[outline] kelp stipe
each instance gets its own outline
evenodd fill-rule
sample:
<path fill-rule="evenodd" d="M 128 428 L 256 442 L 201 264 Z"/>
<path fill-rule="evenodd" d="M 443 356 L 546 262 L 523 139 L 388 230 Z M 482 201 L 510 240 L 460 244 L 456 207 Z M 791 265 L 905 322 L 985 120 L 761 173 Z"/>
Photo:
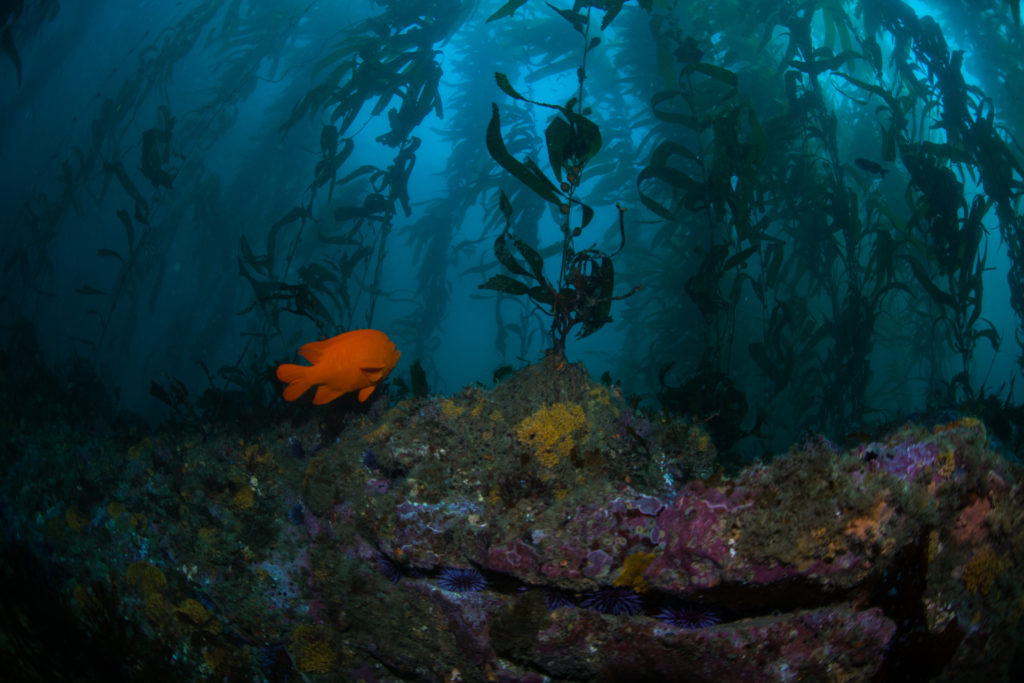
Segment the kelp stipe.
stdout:
<path fill-rule="evenodd" d="M 590 5 L 572 10 L 556 10 L 583 38 L 583 56 L 577 69 L 578 93 L 565 106 L 541 102 L 524 97 L 513 87 L 505 73 L 495 73 L 496 84 L 507 94 L 515 99 L 558 112 L 545 129 L 546 150 L 555 181 L 551 180 L 531 158 L 521 163 L 507 149 L 503 140 L 498 106 L 494 103 L 486 137 L 488 151 L 497 163 L 543 200 L 557 209 L 562 233 L 558 279 L 548 280 L 543 271 L 543 259 L 539 252 L 522 240 L 510 234 L 514 210 L 503 191 L 500 196 L 500 208 L 506 222 L 505 230 L 495 239 L 494 252 L 497 260 L 514 275 L 527 278 L 527 282 L 502 274 L 493 276 L 479 287 L 518 296 L 526 295 L 543 313 L 551 317 L 551 353 L 564 357 L 567 336 L 574 327 L 580 326 L 579 338 L 591 335 L 610 321 L 611 301 L 634 294 L 637 288 L 618 298 L 614 294 L 614 268 L 611 256 L 595 248 L 576 251 L 574 241 L 591 222 L 595 214 L 594 209 L 576 197 L 587 165 L 601 149 L 602 141 L 599 126 L 589 118 L 590 110 L 582 107 L 587 54 L 600 44 L 600 38 L 589 38 Z M 620 250 L 625 246 L 624 208 L 619 210 Z M 603 29 L 618 12 L 608 10 L 602 23 Z M 579 223 L 573 226 L 574 206 L 579 208 Z"/>

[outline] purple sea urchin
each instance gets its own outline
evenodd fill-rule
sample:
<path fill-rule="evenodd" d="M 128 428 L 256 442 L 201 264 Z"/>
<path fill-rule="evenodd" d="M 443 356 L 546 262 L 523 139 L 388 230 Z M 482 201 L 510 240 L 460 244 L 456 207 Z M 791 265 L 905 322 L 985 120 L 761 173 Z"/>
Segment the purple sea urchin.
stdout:
<path fill-rule="evenodd" d="M 678 628 L 685 629 L 701 629 L 716 625 L 722 621 L 721 614 L 715 607 L 690 603 L 684 603 L 662 609 L 658 614 L 658 618 Z"/>
<path fill-rule="evenodd" d="M 484 590 L 487 586 L 487 581 L 480 572 L 472 568 L 444 568 L 439 575 L 439 585 L 445 590 L 458 593 L 477 592 Z"/>
<path fill-rule="evenodd" d="M 367 469 L 376 471 L 380 469 L 375 455 L 372 449 L 367 449 L 361 454 L 360 458 L 362 463 Z"/>
<path fill-rule="evenodd" d="M 389 557 L 382 555 L 378 559 L 378 566 L 383 575 L 392 583 L 397 583 L 405 576 L 405 572 L 401 566 Z"/>
<path fill-rule="evenodd" d="M 595 591 L 585 594 L 580 604 L 584 608 L 593 609 L 605 614 L 616 615 L 635 615 L 641 611 L 641 596 L 631 588 L 609 587 L 604 587 Z"/>
<path fill-rule="evenodd" d="M 397 583 L 403 578 L 423 578 L 424 574 L 422 570 L 412 566 L 398 562 L 386 555 L 382 554 L 378 557 L 378 567 L 383 575 L 393 583 Z"/>
<path fill-rule="evenodd" d="M 574 606 L 573 598 L 571 593 L 561 589 L 554 588 L 544 589 L 547 608 L 553 610 L 563 607 Z"/>

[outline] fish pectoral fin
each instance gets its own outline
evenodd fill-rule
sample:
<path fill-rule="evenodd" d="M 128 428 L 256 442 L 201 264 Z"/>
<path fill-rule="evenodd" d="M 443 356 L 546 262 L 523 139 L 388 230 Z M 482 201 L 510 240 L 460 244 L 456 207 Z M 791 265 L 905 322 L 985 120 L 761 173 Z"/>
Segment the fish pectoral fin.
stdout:
<path fill-rule="evenodd" d="M 365 402 L 374 391 L 376 387 L 376 384 L 373 384 L 363 388 L 359 391 L 358 396 L 360 402 Z"/>
<path fill-rule="evenodd" d="M 344 392 L 335 388 L 324 385 L 318 386 L 313 403 L 318 405 L 327 403 L 336 399 L 341 396 Z"/>
<path fill-rule="evenodd" d="M 361 367 L 360 371 L 368 377 L 371 381 L 378 382 L 383 378 L 385 368 L 383 367 Z"/>

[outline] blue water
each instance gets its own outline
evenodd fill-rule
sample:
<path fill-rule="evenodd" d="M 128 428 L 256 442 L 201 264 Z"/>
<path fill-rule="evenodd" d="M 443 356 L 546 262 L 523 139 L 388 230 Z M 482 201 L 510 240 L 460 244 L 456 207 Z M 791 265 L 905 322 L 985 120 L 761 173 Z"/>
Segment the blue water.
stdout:
<path fill-rule="evenodd" d="M 450 392 L 472 383 L 491 384 L 495 369 L 535 362 L 552 344 L 549 318 L 523 297 L 502 297 L 477 286 L 502 271 L 491 248 L 504 223 L 497 208 L 499 189 L 514 197 L 513 232 L 547 254 L 545 274 L 557 279 L 561 218 L 493 160 L 485 144 L 491 102 L 499 105 L 503 134 L 516 159 L 532 158 L 552 178 L 543 135 L 556 110 L 512 98 L 495 84 L 494 72 L 507 73 L 512 86 L 532 101 L 561 105 L 581 93 L 605 145 L 587 164 L 577 197 L 594 208 L 594 218 L 573 245 L 613 253 L 619 246 L 617 202 L 625 208 L 626 246 L 616 257 L 615 296 L 643 290 L 611 305 L 612 322 L 582 341 L 570 335 L 566 355 L 609 377 L 649 408 L 661 407 L 657 394 L 708 367 L 727 376 L 747 397 L 744 430 L 764 411 L 769 445 L 780 448 L 804 428 L 840 430 L 839 422 L 876 423 L 968 398 L 945 389 L 964 366 L 941 321 L 953 315 L 934 305 L 898 251 L 896 279 L 907 289 L 888 291 L 878 306 L 865 357 L 870 371 L 857 405 L 841 407 L 831 418 L 791 407 L 804 394 L 816 402 L 835 392 L 835 304 L 845 297 L 844 257 L 832 255 L 832 286 L 802 272 L 811 266 L 794 255 L 802 239 L 778 214 L 780 187 L 766 180 L 779 166 L 759 169 L 759 208 L 769 238 L 787 244 L 783 280 L 760 300 L 752 285 L 767 261 L 763 253 L 721 275 L 718 294 L 737 297 L 714 321 L 705 320 L 686 287 L 712 240 L 736 239 L 731 210 L 708 211 L 662 195 L 677 214 L 669 222 L 643 205 L 641 194 L 660 190 L 636 183 L 660 141 L 673 140 L 713 158 L 713 135 L 657 120 L 650 102 L 660 93 L 680 87 L 682 37 L 695 36 L 704 61 L 738 74 L 738 93 L 721 101 L 754 108 L 763 127 L 786 110 L 782 73 L 808 56 L 791 50 L 785 19 L 724 5 L 715 12 L 690 12 L 684 3 L 628 3 L 603 32 L 595 8 L 587 37 L 602 39 L 589 53 L 583 91 L 576 76 L 586 40 L 543 3 L 529 3 L 507 18 L 484 22 L 504 2 L 439 2 L 441 20 L 425 18 L 434 3 L 331 3 L 127 2 L 63 3 L 23 2 L 6 20 L 21 72 L 9 54 L 0 68 L 0 203 L 4 207 L 2 331 L 9 343 L 25 330 L 34 334 L 44 362 L 57 367 L 76 354 L 92 363 L 118 405 L 159 420 L 166 408 L 148 394 L 151 383 L 177 379 L 196 394 L 213 383 L 272 399 L 277 390 L 267 368 L 294 359 L 299 344 L 368 325 L 386 331 L 404 352 L 395 374 L 407 381 L 414 360 L 424 365 L 431 391 Z M 881 206 L 891 214 L 868 217 L 902 244 L 927 254 L 926 229 L 909 236 L 908 174 L 900 158 L 882 159 L 880 131 L 889 119 L 881 104 L 840 76 L 817 76 L 824 107 L 838 116 L 836 159 L 805 127 L 806 150 L 829 183 L 838 166 L 858 207 Z M 393 33 L 416 34 L 417 22 L 439 27 L 427 42 L 430 68 L 440 73 L 436 99 L 390 144 L 381 144 L 408 84 L 383 101 L 372 85 L 348 93 L 362 102 L 340 136 L 354 151 L 332 174 L 336 182 L 364 166 L 378 169 L 312 191 L 324 125 L 341 126 L 330 102 L 289 118 L 308 93 L 352 79 L 344 65 L 355 53 L 364 64 L 376 45 L 388 60 L 412 48 Z M 986 215 L 984 293 L 973 328 L 991 336 L 977 336 L 968 370 L 970 393 L 1006 397 L 1018 372 L 1020 320 L 1009 305 L 1009 252 L 993 207 Z M 987 96 L 1005 141 L 1020 128 L 1021 110 L 998 75 L 1015 73 L 995 35 L 1012 45 L 1020 30 L 1002 13 L 973 32 L 961 30 L 954 9 L 906 5 L 921 18 L 933 12 L 950 48 L 966 50 L 963 73 L 977 103 Z M 319 328 L 280 298 L 261 311 L 253 284 L 238 272 L 243 237 L 258 257 L 266 255 L 271 227 L 296 206 L 308 209 L 310 220 L 285 224 L 275 235 L 274 277 L 280 285 L 300 285 L 303 269 L 348 262 L 345 280 L 313 293 L 326 307 Z M 770 337 L 772 305 L 781 299 L 805 299 L 806 330 L 790 319 L 785 346 L 824 330 L 780 392 L 748 349 Z M 333 221 L 338 207 L 363 205 L 395 161 L 401 138 L 420 141 L 408 182 L 409 216 L 395 195 L 388 222 Z M 889 89 L 898 87 L 897 42 L 885 27 L 876 35 L 883 61 L 877 75 L 858 57 L 834 70 Z M 808 25 L 813 46 L 834 53 L 858 50 L 864 27 L 858 14 L 845 35 L 819 11 Z M 142 168 L 144 131 L 163 131 L 161 107 L 174 119 L 160 168 L 174 180 L 156 187 Z M 926 108 L 924 91 L 903 132 L 913 141 L 944 142 L 941 107 Z M 985 192 L 976 163 L 952 164 L 967 203 Z M 120 164 L 145 203 L 144 220 L 109 164 Z M 799 207 L 825 190 L 792 182 L 785 188 Z M 937 98 L 942 88 L 917 56 L 915 78 Z M 864 238 L 854 257 L 870 279 L 873 238 Z M 856 169 L 855 158 L 883 161 L 885 179 Z M 838 243 L 834 216 L 820 216 L 821 236 Z M 386 39 L 369 20 L 394 16 Z M 222 383 L 231 367 L 250 380 L 244 385 Z M 131 216 L 134 244 L 130 245 L 119 209 Z M 392 70 L 408 76 L 414 62 L 398 60 Z M 800 156 L 798 143 L 779 153 Z M 734 241 L 733 254 L 754 243 Z M 703 92 L 722 84 L 707 78 Z"/>

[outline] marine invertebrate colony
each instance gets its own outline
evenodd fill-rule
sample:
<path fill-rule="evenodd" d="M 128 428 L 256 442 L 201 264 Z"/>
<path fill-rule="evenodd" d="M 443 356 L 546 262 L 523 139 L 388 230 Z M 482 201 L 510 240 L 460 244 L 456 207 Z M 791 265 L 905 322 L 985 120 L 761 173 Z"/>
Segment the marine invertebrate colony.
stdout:
<path fill-rule="evenodd" d="M 642 593 L 647 590 L 647 583 L 643 576 L 644 572 L 657 556 L 652 553 L 640 551 L 632 554 L 625 559 L 622 569 L 613 583 L 614 586 L 631 588 L 637 592 Z"/>
<path fill-rule="evenodd" d="M 533 448 L 537 458 L 545 467 L 552 468 L 563 458 L 568 457 L 575 445 L 574 435 L 586 428 L 586 419 L 583 410 L 578 404 L 564 403 L 557 403 L 552 405 L 542 407 L 519 423 L 516 429 L 516 435 L 521 442 Z"/>

